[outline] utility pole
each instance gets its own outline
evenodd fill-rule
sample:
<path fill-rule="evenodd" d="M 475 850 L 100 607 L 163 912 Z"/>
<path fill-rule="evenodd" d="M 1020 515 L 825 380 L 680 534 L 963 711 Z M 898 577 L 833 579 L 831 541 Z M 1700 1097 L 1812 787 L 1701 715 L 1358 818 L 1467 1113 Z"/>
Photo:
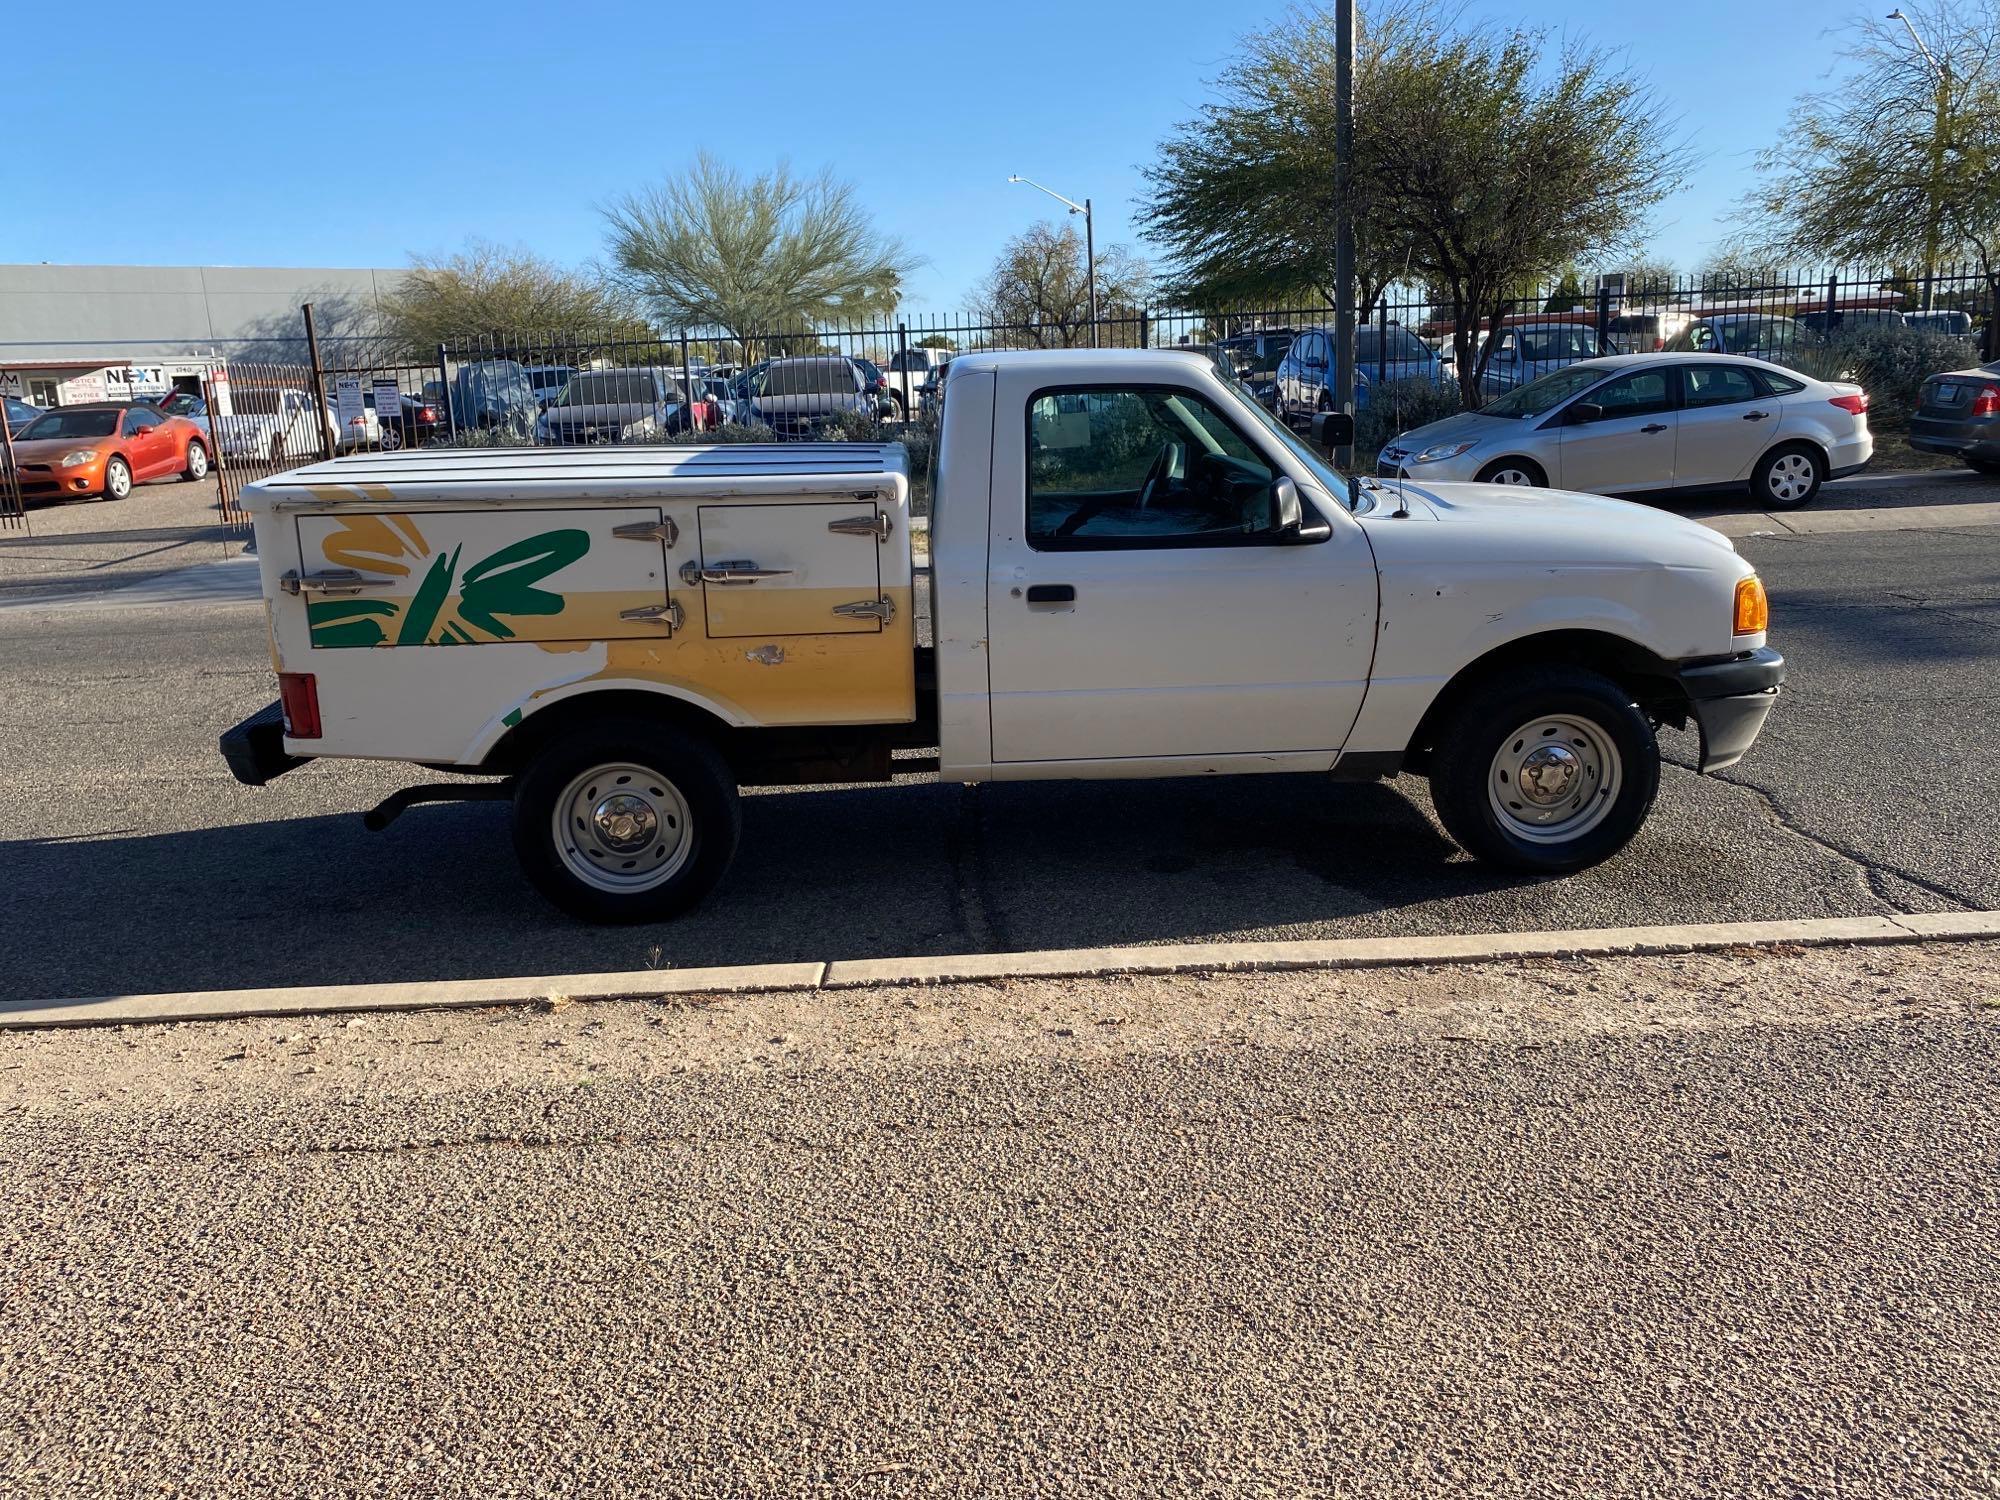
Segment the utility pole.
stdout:
<path fill-rule="evenodd" d="M 1948 63 L 1939 59 L 1925 43 L 1908 16 L 1898 8 L 1888 13 L 1886 19 L 1901 20 L 1933 76 L 1934 90 L 1927 214 L 1925 229 L 1923 311 L 1931 310 L 1940 251 L 1943 183 L 1948 136 L 1950 105 L 1950 72 Z"/>
<path fill-rule="evenodd" d="M 1355 0 L 1336 0 L 1335 161 L 1336 230 L 1334 275 L 1336 308 L 1335 397 L 1338 410 L 1353 414 L 1356 390 L 1356 345 L 1355 236 L 1353 214 L 1353 172 L 1354 116 L 1353 95 Z M 1340 446 L 1334 455 L 1336 463 L 1345 467 L 1353 462 L 1352 443 Z"/>

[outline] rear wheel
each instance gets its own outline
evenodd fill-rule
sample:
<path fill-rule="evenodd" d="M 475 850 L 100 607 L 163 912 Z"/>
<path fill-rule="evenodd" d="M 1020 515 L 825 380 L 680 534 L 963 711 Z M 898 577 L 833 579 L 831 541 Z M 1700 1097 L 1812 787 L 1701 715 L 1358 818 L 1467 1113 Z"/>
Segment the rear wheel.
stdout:
<path fill-rule="evenodd" d="M 1969 468 L 1978 473 L 1986 475 L 2000 476 L 2000 460 L 1967 457 L 1965 461 Z"/>
<path fill-rule="evenodd" d="M 189 442 L 182 476 L 189 481 L 198 481 L 204 478 L 209 468 L 208 452 L 204 444 L 198 438 Z"/>
<path fill-rule="evenodd" d="M 103 494 L 107 499 L 122 501 L 130 495 L 133 485 L 132 471 L 124 458 L 114 456 L 106 462 Z"/>
<path fill-rule="evenodd" d="M 734 779 L 720 755 L 706 742 L 653 721 L 634 718 L 606 721 L 573 731 L 542 749 L 517 781 L 512 836 L 524 872 L 546 898 L 569 914 L 591 922 L 624 923 L 666 919 L 695 905 L 722 879 L 740 838 L 740 805 Z"/>
<path fill-rule="evenodd" d="M 1753 474 L 1751 489 L 1753 502 L 1770 509 L 1797 509 L 1808 505 L 1817 494 L 1824 480 L 1825 470 L 1824 460 L 1817 450 L 1801 443 L 1775 449 L 1759 462 Z"/>
<path fill-rule="evenodd" d="M 1536 487 L 1548 487 L 1548 478 L 1545 471 L 1530 459 L 1509 457 L 1492 461 L 1479 470 L 1475 477 L 1477 482 Z"/>
<path fill-rule="evenodd" d="M 1658 791 L 1659 754 L 1652 726 L 1625 690 L 1599 673 L 1578 667 L 1555 666 L 1515 671 L 1473 690 L 1441 727 L 1432 756 L 1430 778 L 1434 803 L 1447 830 L 1463 849 L 1485 862 L 1532 873 L 1561 874 L 1597 864 L 1621 850 L 1643 825 Z"/>

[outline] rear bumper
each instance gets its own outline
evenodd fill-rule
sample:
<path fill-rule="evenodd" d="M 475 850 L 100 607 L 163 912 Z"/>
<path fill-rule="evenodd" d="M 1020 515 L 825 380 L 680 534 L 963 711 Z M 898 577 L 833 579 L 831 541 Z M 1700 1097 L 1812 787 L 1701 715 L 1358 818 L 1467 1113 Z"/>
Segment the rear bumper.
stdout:
<path fill-rule="evenodd" d="M 1990 421 L 1968 421 L 1962 422 L 1914 417 L 1910 420 L 1907 438 L 1912 449 L 1953 457 L 2000 461 L 2000 425 Z"/>
<path fill-rule="evenodd" d="M 1721 770 L 1737 763 L 1754 743 L 1778 697 L 1786 674 L 1786 664 L 1780 652 L 1768 647 L 1739 657 L 1682 666 L 1678 675 L 1700 734 L 1701 754 L 1698 769 L 1704 773 Z"/>
<path fill-rule="evenodd" d="M 283 748 L 284 726 L 281 705 L 275 702 L 237 724 L 220 737 L 220 751 L 236 780 L 248 786 L 262 786 L 288 771 L 306 763 L 306 758 L 293 755 Z"/>

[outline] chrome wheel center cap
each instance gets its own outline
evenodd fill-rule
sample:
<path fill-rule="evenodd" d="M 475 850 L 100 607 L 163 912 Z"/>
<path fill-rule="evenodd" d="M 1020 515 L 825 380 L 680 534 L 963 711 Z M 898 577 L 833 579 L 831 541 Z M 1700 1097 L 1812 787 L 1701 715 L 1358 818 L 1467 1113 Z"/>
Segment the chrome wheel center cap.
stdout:
<path fill-rule="evenodd" d="M 643 849 L 655 840 L 660 823 L 654 808 L 643 797 L 619 792 L 605 798 L 593 808 L 592 818 L 599 838 L 606 847 L 621 854 Z"/>
<path fill-rule="evenodd" d="M 1580 760 L 1570 749 L 1558 744 L 1546 744 L 1537 747 L 1523 759 L 1517 777 L 1518 789 L 1527 800 L 1539 806 L 1550 806 L 1565 800 L 1572 792 L 1581 773 Z"/>

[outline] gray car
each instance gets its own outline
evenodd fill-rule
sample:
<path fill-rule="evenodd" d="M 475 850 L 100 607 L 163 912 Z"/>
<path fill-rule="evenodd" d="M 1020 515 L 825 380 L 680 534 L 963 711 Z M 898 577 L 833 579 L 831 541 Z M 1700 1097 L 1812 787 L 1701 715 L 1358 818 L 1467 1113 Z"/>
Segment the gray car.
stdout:
<path fill-rule="evenodd" d="M 836 422 L 841 412 L 873 416 L 873 405 L 866 393 L 866 377 L 853 361 L 841 356 L 808 356 L 774 360 L 746 376 L 745 387 L 749 421 L 770 426 L 780 437 L 818 436 Z"/>
<path fill-rule="evenodd" d="M 1919 406 L 1909 421 L 1908 441 L 1914 449 L 1958 458 L 1971 468 L 1983 474 L 2000 475 L 2000 359 L 1982 366 L 1931 376 L 1922 387 Z"/>
<path fill-rule="evenodd" d="M 1564 367 L 1471 411 L 1403 433 L 1384 446 L 1377 461 L 1381 475 L 1419 480 L 1493 482 L 1608 494 L 1634 494 L 1751 488 L 1755 502 L 1767 510 L 1808 504 L 1825 480 L 1856 471 L 1873 455 L 1865 393 L 1856 384 L 1815 381 L 1763 361 L 1731 356 L 1647 354 L 1594 359 Z"/>
<path fill-rule="evenodd" d="M 543 444 L 570 445 L 653 442 L 686 426 L 684 398 L 678 386 L 660 370 L 640 368 L 587 371 L 575 375 L 536 420 L 536 440 Z"/>

